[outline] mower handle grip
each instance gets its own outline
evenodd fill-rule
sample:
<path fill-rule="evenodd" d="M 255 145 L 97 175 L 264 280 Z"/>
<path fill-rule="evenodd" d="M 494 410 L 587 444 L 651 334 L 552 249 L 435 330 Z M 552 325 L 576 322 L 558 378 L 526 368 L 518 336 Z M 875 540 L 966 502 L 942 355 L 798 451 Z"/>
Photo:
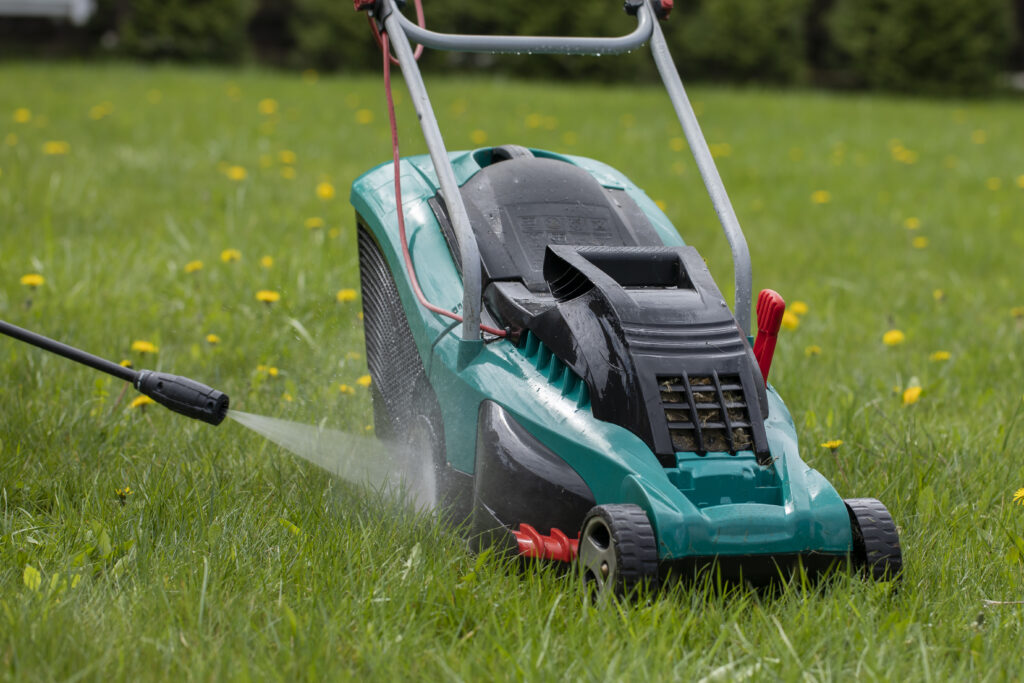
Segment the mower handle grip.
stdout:
<path fill-rule="evenodd" d="M 386 3 L 394 8 L 394 14 L 408 38 L 429 48 L 448 51 L 502 54 L 552 54 L 585 55 L 620 54 L 636 49 L 649 40 L 653 30 L 652 12 L 636 11 L 638 26 L 631 33 L 616 37 L 518 36 L 498 36 L 438 33 L 421 27 L 403 16 L 394 3 Z"/>

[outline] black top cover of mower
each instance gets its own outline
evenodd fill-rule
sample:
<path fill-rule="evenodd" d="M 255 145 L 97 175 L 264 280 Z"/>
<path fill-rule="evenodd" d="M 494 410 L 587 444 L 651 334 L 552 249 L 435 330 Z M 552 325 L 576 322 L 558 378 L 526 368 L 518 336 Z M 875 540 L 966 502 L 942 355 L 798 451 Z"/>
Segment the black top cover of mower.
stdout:
<path fill-rule="evenodd" d="M 529 331 L 588 385 L 594 417 L 624 426 L 642 439 L 666 465 L 674 466 L 676 452 L 731 452 L 753 450 L 763 462 L 770 457 L 763 421 L 768 409 L 764 383 L 749 345 L 699 254 L 691 247 L 664 247 L 640 208 L 623 192 L 604 188 L 586 171 L 562 160 L 534 158 L 527 149 L 499 147 L 493 162 L 470 178 L 461 189 L 481 253 L 488 313 L 521 344 Z M 439 195 L 431 201 L 456 260 L 459 250 Z"/>

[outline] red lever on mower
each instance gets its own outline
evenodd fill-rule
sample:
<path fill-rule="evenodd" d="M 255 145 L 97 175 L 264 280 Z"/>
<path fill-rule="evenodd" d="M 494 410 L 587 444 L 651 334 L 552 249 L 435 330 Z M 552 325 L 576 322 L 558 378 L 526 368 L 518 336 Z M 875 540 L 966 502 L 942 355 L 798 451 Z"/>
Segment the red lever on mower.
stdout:
<path fill-rule="evenodd" d="M 755 341 L 753 350 L 766 384 L 777 341 L 777 337 L 785 310 L 786 305 L 781 295 L 770 289 L 760 291 L 756 307 L 758 333 Z"/>

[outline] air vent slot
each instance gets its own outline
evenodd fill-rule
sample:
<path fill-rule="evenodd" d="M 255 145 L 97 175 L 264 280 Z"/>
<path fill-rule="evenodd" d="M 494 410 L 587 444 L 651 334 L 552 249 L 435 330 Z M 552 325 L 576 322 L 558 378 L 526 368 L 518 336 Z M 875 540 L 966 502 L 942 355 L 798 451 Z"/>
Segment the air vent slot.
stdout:
<path fill-rule="evenodd" d="M 589 391 L 585 382 L 551 351 L 532 331 L 526 331 L 517 348 L 518 350 L 539 372 L 543 373 L 547 382 L 559 390 L 562 395 L 575 402 L 579 409 L 590 409 Z"/>
<path fill-rule="evenodd" d="M 709 375 L 689 375 L 685 372 L 676 376 L 658 375 L 660 399 L 675 452 L 693 452 L 702 455 L 712 452 L 727 452 L 732 454 L 754 448 L 750 414 L 740 375 L 728 374 L 719 375 L 717 371 Z"/>

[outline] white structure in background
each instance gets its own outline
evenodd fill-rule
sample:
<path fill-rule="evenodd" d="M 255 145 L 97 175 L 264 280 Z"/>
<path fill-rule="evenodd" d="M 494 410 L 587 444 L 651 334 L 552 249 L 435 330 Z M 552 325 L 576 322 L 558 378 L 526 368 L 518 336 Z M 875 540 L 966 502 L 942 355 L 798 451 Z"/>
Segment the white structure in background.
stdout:
<path fill-rule="evenodd" d="M 58 19 L 68 19 L 75 25 L 84 25 L 96 9 L 94 0 L 0 0 L 0 16 L 47 17 Z"/>

